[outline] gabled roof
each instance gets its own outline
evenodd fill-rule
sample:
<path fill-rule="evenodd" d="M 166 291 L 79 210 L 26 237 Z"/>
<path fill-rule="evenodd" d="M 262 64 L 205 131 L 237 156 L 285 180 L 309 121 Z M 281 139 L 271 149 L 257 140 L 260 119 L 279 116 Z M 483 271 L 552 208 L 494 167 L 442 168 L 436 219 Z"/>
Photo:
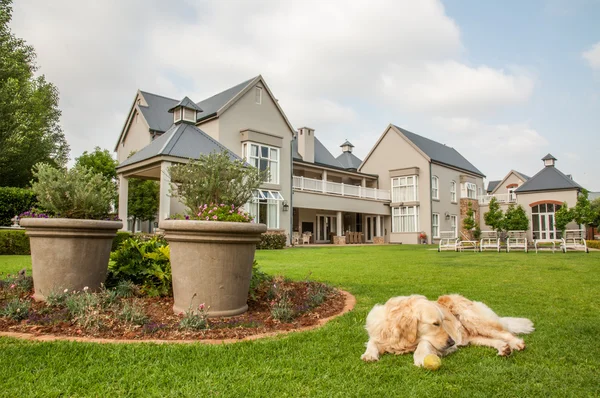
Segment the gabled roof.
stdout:
<path fill-rule="evenodd" d="M 480 171 L 458 152 L 453 148 L 416 134 L 401 128 L 395 125 L 392 125 L 424 153 L 429 157 L 432 162 L 453 167 L 484 177 L 486 176 Z"/>
<path fill-rule="evenodd" d="M 232 160 L 240 160 L 240 158 L 200 129 L 195 126 L 186 123 L 174 125 L 166 132 L 157 138 L 148 145 L 121 163 L 118 168 L 126 166 L 159 156 L 169 156 L 187 159 L 196 159 L 201 155 L 207 155 L 213 152 L 219 152 L 226 151 Z"/>
<path fill-rule="evenodd" d="M 200 121 L 216 115 L 219 110 L 238 95 L 249 85 L 256 80 L 260 78 L 260 75 L 248 80 L 197 103 L 197 104 L 203 111 L 197 114 L 197 121 Z"/>
<path fill-rule="evenodd" d="M 314 163 L 332 167 L 344 169 L 345 168 L 326 148 L 315 136 L 314 139 Z M 299 154 L 297 141 L 295 138 L 292 145 L 293 151 L 293 155 L 294 159 L 303 160 L 301 155 Z"/>
<path fill-rule="evenodd" d="M 490 181 L 488 182 L 487 193 L 491 193 L 498 185 L 501 181 L 502 180 L 493 180 L 495 181 Z"/>
<path fill-rule="evenodd" d="M 344 152 L 335 159 L 343 166 L 341 167 L 343 167 L 347 169 L 358 169 L 363 161 L 350 152 Z"/>
<path fill-rule="evenodd" d="M 523 181 L 523 183 L 530 179 L 530 177 L 513 169 L 501 180 L 500 181 L 491 181 L 488 186 L 488 193 L 494 193 L 499 187 L 504 185 L 505 181 L 507 181 L 509 177 L 513 174 Z M 496 184 L 492 186 L 492 185 L 495 182 Z"/>
<path fill-rule="evenodd" d="M 173 117 L 168 111 L 180 101 L 173 99 L 158 95 L 142 91 L 140 91 L 141 94 L 148 105 L 149 106 L 138 105 L 139 110 L 143 115 L 152 131 L 163 132 L 167 131 L 173 123 Z"/>
<path fill-rule="evenodd" d="M 555 167 L 553 166 L 545 167 L 514 191 L 520 193 L 536 191 L 563 190 L 568 189 L 582 189 L 582 187 Z"/>
<path fill-rule="evenodd" d="M 531 177 L 515 170 L 512 170 L 512 171 L 520 176 L 525 181 L 529 180 Z"/>
<path fill-rule="evenodd" d="M 167 111 L 171 112 L 177 107 L 182 107 L 189 108 L 195 110 L 202 113 L 202 109 L 197 105 L 188 97 L 186 96 L 177 104 Z"/>

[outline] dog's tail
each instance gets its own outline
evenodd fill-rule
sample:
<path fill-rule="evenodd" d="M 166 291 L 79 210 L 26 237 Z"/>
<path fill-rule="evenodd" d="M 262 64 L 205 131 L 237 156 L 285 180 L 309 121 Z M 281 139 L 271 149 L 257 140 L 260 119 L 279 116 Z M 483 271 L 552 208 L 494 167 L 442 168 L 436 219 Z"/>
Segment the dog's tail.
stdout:
<path fill-rule="evenodd" d="M 500 322 L 505 329 L 514 334 L 528 334 L 535 330 L 533 323 L 531 320 L 524 318 L 502 317 L 504 318 L 500 318 Z"/>

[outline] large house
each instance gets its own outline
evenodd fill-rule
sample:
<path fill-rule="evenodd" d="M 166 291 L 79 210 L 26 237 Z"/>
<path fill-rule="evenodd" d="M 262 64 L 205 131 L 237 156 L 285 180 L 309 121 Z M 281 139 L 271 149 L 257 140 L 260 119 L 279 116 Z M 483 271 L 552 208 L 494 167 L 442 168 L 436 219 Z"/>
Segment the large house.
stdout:
<path fill-rule="evenodd" d="M 316 138 L 314 129 L 307 127 L 294 129 L 262 76 L 258 76 L 196 103 L 187 97 L 175 99 L 140 91 L 136 93 L 115 148 L 119 165 L 119 217 L 127 220 L 128 178 L 154 179 L 160 182 L 160 205 L 157 220 L 185 210 L 170 188 L 169 166 L 216 151 L 226 151 L 232 159 L 242 159 L 261 170 L 269 169 L 269 180 L 264 183 L 246 207 L 258 222 L 265 223 L 270 230 L 279 231 L 288 235 L 291 244 L 299 234 L 310 232 L 310 243 L 345 243 L 348 232 L 361 233 L 363 242 L 418 243 L 424 233 L 428 242 L 436 242 L 442 231 L 451 231 L 460 238 L 462 221 L 470 207 L 474 211 L 476 219 L 482 219 L 492 196 L 499 198 L 502 203 L 522 203 L 528 206 L 535 234 L 549 233 L 542 228 L 549 222 L 549 203 L 555 206 L 565 200 L 573 204 L 581 187 L 571 180 L 558 182 L 563 174 L 554 167 L 555 158 L 543 160 L 555 171 L 542 172 L 531 178 L 512 170 L 503 181 L 489 182 L 487 195 L 484 194 L 484 174 L 453 148 L 413 133 L 392 124 L 388 126 L 363 161 L 352 153 L 354 146 L 347 140 L 341 146 L 341 154 L 334 155 Z M 153 224 L 133 225 L 126 223 L 125 229 L 152 231 Z"/>

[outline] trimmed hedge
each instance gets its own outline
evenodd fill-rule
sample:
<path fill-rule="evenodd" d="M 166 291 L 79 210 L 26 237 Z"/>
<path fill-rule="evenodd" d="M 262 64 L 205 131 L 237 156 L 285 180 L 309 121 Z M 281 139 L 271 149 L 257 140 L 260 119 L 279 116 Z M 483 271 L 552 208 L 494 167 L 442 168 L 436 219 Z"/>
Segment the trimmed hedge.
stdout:
<path fill-rule="evenodd" d="M 10 187 L 0 187 L 0 226 L 9 226 L 12 224 L 11 220 L 15 215 L 19 215 L 24 212 L 29 210 L 37 205 L 37 201 L 34 193 L 29 189 Z"/>
<path fill-rule="evenodd" d="M 261 235 L 261 240 L 257 247 L 258 250 L 276 250 L 285 248 L 287 241 L 287 236 L 285 232 L 279 231 L 268 231 Z"/>
<path fill-rule="evenodd" d="M 0 255 L 30 255 L 30 246 L 29 237 L 26 235 L 24 230 L 0 230 Z"/>
<path fill-rule="evenodd" d="M 587 246 L 589 248 L 591 248 L 600 249 L 600 240 L 586 240 Z"/>

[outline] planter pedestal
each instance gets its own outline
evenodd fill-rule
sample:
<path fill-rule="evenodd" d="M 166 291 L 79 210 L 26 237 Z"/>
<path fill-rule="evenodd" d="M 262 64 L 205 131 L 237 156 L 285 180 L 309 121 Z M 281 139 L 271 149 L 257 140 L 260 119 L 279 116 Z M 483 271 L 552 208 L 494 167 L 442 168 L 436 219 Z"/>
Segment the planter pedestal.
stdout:
<path fill-rule="evenodd" d="M 35 293 L 33 298 L 44 302 L 48 294 L 55 292 L 61 292 L 65 289 L 74 290 L 81 290 L 86 286 L 92 291 L 98 290 L 106 278 L 112 241 L 123 224 L 119 221 L 107 221 L 49 218 L 25 218 L 20 221 L 20 225 L 26 229 L 26 234 L 30 239 L 33 281 Z"/>
<path fill-rule="evenodd" d="M 174 302 L 173 311 L 178 314 L 186 312 L 188 309 L 197 310 L 199 304 L 204 303 L 208 308 L 208 316 L 215 317 L 240 315 L 248 310 L 247 300 L 256 245 L 267 228 L 265 224 L 208 221 L 176 220 L 162 220 L 160 226 L 170 246 Z"/>

